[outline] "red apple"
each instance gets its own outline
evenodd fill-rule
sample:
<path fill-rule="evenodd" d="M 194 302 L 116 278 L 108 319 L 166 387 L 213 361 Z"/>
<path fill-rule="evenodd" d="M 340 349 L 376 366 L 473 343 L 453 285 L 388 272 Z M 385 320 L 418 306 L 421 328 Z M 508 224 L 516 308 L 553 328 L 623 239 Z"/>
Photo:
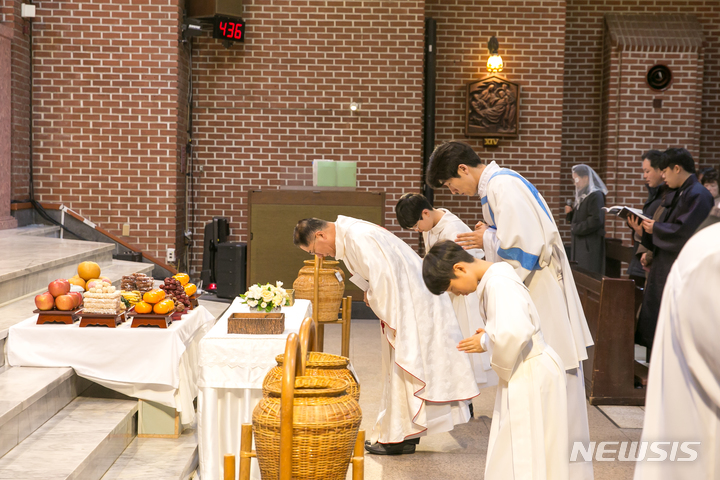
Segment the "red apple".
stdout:
<path fill-rule="evenodd" d="M 43 311 L 52 310 L 54 307 L 54 299 L 53 295 L 49 292 L 45 292 L 35 297 L 35 303 L 38 309 Z"/>
<path fill-rule="evenodd" d="M 67 294 L 70 290 L 70 284 L 67 280 L 63 279 L 59 279 L 52 282 L 48 285 L 48 290 L 53 296 L 57 298 L 59 296 Z"/>
<path fill-rule="evenodd" d="M 61 295 L 57 297 L 56 296 L 55 301 L 56 305 L 59 310 L 68 311 L 75 309 L 75 304 L 76 300 L 74 296 L 68 295 Z"/>
<path fill-rule="evenodd" d="M 83 301 L 83 297 L 81 293 L 77 292 L 70 292 L 68 295 L 72 296 L 75 300 L 75 308 L 79 307 L 82 303 Z"/>

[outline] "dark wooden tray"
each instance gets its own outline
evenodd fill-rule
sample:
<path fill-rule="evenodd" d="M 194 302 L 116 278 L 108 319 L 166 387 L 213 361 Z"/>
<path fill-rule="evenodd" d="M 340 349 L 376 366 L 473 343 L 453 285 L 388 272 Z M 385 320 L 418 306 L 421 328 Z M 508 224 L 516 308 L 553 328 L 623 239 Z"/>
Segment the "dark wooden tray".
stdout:
<path fill-rule="evenodd" d="M 52 310 L 41 310 L 37 309 L 32 312 L 38 314 L 38 319 L 36 323 L 37 325 L 46 324 L 72 324 L 79 319 L 79 314 L 82 310 L 82 306 L 72 311 Z"/>
<path fill-rule="evenodd" d="M 187 314 L 190 310 L 186 308 L 186 309 L 181 312 L 177 312 L 177 311 L 172 314 L 172 319 L 173 321 L 177 321 L 182 320 L 182 315 Z"/>
<path fill-rule="evenodd" d="M 153 327 L 165 329 L 169 327 L 172 323 L 172 315 L 171 313 L 163 315 L 157 314 L 138 314 L 131 310 L 128 314 L 128 316 L 132 317 L 132 321 L 131 328 L 148 327 Z"/>
<path fill-rule="evenodd" d="M 197 295 L 199 294 L 194 294 L 188 297 L 190 301 L 191 306 L 190 309 L 193 309 L 199 306 L 198 300 L 202 295 L 203 294 Z"/>
<path fill-rule="evenodd" d="M 122 312 L 116 315 L 110 314 L 89 313 L 80 315 L 81 319 L 79 327 L 83 328 L 93 326 L 115 328 L 126 320 L 126 312 Z"/>

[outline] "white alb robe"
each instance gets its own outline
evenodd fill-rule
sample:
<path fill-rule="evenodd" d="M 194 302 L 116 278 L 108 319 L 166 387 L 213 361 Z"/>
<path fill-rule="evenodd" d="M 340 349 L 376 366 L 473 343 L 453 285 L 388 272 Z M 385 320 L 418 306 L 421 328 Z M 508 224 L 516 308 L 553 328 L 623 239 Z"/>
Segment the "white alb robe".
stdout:
<path fill-rule="evenodd" d="M 525 286 L 510 265 L 501 262 L 490 266 L 478 286 L 476 293 L 480 300 L 480 311 L 485 321 L 492 367 L 500 377 L 491 426 L 484 479 L 489 480 L 569 480 L 568 435 L 565 372 L 561 359 L 543 339 L 538 313 Z"/>
<path fill-rule="evenodd" d="M 403 241 L 383 228 L 368 222 L 340 215 L 335 223 L 336 233 L 336 259 L 342 260 L 352 275 L 351 280 L 366 291 L 369 304 L 382 323 L 384 344 L 383 363 L 383 392 L 378 418 L 370 438 L 371 442 L 396 443 L 412 437 L 452 430 L 454 425 L 467 422 L 470 418 L 466 401 L 480 394 L 470 364 L 469 355 L 456 349 L 462 335 L 449 298 L 446 294 L 435 296 L 428 291 L 422 278 L 422 262 L 419 256 Z"/>
<path fill-rule="evenodd" d="M 648 446 L 644 460 L 636 463 L 634 480 L 688 480 L 720 478 L 720 350 L 717 345 L 720 320 L 717 298 L 720 286 L 720 224 L 716 224 L 700 231 L 687 242 L 673 265 L 664 288 L 650 363 L 642 442 L 670 442 L 656 447 L 668 453 L 665 461 L 650 460 L 661 456 Z M 691 462 L 690 450 L 697 452 L 697 458 Z M 682 442 L 700 442 L 693 444 L 682 446 Z"/>
<path fill-rule="evenodd" d="M 464 296 L 448 293 L 450 298 L 461 330 L 465 339 L 476 333 L 477 329 L 486 327 L 479 313 L 479 302 L 477 296 L 473 295 Z M 472 232 L 469 227 L 455 215 L 443 208 L 438 208 L 443 212 L 443 216 L 431 230 L 422 232 L 426 252 L 430 250 L 435 243 L 447 240 L 456 241 L 458 234 Z M 490 386 L 497 385 L 498 379 L 491 367 L 488 352 L 470 356 L 476 382 L 480 388 L 485 388 Z M 484 253 L 482 249 L 472 249 L 466 251 L 478 259 L 484 258 Z"/>
<path fill-rule="evenodd" d="M 541 328 L 545 339 L 562 360 L 567 372 L 567 404 L 570 443 L 581 441 L 587 446 L 590 442 L 584 381 L 581 362 L 587 359 L 586 347 L 594 344 L 589 330 L 560 235 L 546 202 L 532 184 L 512 170 L 501 168 L 493 161 L 485 167 L 478 184 L 478 194 L 481 199 L 484 221 L 493 228 L 487 229 L 483 237 L 486 260 L 493 262 L 504 261 L 510 264 L 527 287 L 540 316 Z M 579 461 L 570 465 L 572 479 L 587 480 L 593 479 L 592 462 Z"/>

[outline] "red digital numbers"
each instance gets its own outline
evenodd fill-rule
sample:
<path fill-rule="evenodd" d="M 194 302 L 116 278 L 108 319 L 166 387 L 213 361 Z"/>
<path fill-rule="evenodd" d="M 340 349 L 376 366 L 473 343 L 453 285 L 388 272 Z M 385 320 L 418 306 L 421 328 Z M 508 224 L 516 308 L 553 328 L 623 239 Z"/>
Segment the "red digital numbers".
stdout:
<path fill-rule="evenodd" d="M 242 28 L 241 30 L 242 24 L 237 24 L 234 37 L 236 39 L 241 39 L 242 35 Z"/>
<path fill-rule="evenodd" d="M 241 31 L 242 24 L 237 24 L 230 22 L 224 23 L 219 21 L 219 29 L 223 32 L 223 36 L 230 38 L 238 39 L 238 40 L 242 38 L 242 29 Z"/>
<path fill-rule="evenodd" d="M 226 25 L 221 21 L 219 24 L 219 29 L 222 30 L 224 36 L 225 34 L 226 36 Z"/>
<path fill-rule="evenodd" d="M 213 34 L 214 38 L 218 38 L 236 41 L 244 41 L 244 27 L 245 29 L 244 21 L 240 19 L 235 20 L 229 17 L 220 17 L 216 16 L 214 20 L 214 25 Z"/>

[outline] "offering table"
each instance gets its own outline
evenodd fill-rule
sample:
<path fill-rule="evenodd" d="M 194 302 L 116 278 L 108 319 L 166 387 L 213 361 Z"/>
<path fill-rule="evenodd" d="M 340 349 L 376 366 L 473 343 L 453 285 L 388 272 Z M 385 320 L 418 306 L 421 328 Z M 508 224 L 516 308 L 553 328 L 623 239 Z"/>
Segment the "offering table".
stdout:
<path fill-rule="evenodd" d="M 199 445 L 200 476 L 204 480 L 222 480 L 223 455 L 234 454 L 239 462 L 242 423 L 252 423 L 253 410 L 262 397 L 262 383 L 268 371 L 276 365 L 275 357 L 284 353 L 287 335 L 298 332 L 303 319 L 313 314 L 310 300 L 296 300 L 292 307 L 282 307 L 281 311 L 285 314 L 285 331 L 278 335 L 250 335 L 228 334 L 228 317 L 234 313 L 249 312 L 249 308 L 237 298 L 200 342 L 199 347 L 198 441 Z M 251 478 L 260 478 L 256 459 L 252 460 Z M 237 464 L 235 471 L 240 471 Z"/>
<path fill-rule="evenodd" d="M 167 329 L 147 328 L 130 328 L 131 321 L 127 321 L 116 328 L 98 327 L 79 328 L 79 321 L 69 325 L 53 324 L 36 325 L 37 314 L 11 327 L 8 336 L 8 361 L 11 366 L 54 367 L 72 367 L 78 375 L 104 386 L 129 396 L 171 407 L 179 413 L 179 422 L 185 425 L 193 422 L 195 418 L 193 399 L 197 396 L 198 360 L 198 348 L 200 339 L 212 327 L 215 317 L 203 307 L 199 306 L 172 323 Z"/>

